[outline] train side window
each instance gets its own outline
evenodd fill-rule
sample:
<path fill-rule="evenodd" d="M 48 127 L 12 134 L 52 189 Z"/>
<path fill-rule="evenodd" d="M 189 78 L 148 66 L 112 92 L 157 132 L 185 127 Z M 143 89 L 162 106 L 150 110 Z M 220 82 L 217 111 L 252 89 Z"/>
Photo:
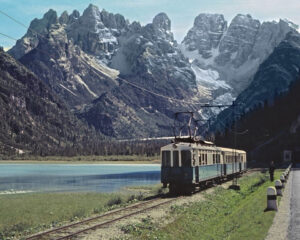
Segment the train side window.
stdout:
<path fill-rule="evenodd" d="M 189 167 L 191 166 L 191 151 L 189 150 L 182 150 L 181 153 L 181 158 L 182 166 Z"/>
<path fill-rule="evenodd" d="M 170 151 L 162 151 L 162 165 L 165 166 L 170 166 L 171 164 L 171 155 Z"/>
<path fill-rule="evenodd" d="M 173 151 L 173 167 L 179 167 L 179 152 L 177 151 Z"/>
<path fill-rule="evenodd" d="M 197 160 L 198 160 L 197 157 L 197 151 L 195 150 L 193 150 L 192 161 L 192 166 L 198 166 L 199 164 Z"/>
<path fill-rule="evenodd" d="M 199 153 L 199 165 L 200 165 L 204 164 L 202 162 L 202 155 L 203 154 Z"/>

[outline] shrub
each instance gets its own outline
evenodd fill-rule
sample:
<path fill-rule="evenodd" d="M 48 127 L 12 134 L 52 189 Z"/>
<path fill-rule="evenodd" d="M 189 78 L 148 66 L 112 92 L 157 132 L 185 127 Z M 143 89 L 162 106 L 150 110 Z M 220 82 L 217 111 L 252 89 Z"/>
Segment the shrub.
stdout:
<path fill-rule="evenodd" d="M 123 202 L 121 197 L 119 196 L 115 196 L 117 197 L 114 197 L 109 200 L 106 205 L 110 207 L 114 205 L 119 205 Z"/>

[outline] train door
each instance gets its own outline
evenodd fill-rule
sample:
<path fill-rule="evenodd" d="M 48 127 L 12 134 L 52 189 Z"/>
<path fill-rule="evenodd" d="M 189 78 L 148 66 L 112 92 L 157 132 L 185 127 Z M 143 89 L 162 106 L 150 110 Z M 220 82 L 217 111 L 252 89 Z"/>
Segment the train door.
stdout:
<path fill-rule="evenodd" d="M 200 164 L 198 156 L 198 150 L 194 150 L 193 153 L 193 162 L 195 174 L 195 180 L 197 184 L 199 181 L 199 164 Z"/>
<path fill-rule="evenodd" d="M 195 166 L 194 170 L 195 169 L 196 184 L 197 183 L 199 182 L 199 166 Z"/>
<path fill-rule="evenodd" d="M 226 175 L 227 173 L 227 159 L 225 154 L 223 154 L 223 165 L 224 169 L 223 170 L 223 174 Z"/>

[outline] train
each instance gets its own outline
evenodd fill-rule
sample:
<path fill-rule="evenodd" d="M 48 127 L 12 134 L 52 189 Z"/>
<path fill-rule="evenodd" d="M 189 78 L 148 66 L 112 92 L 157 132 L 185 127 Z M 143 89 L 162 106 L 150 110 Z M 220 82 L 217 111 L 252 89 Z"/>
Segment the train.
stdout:
<path fill-rule="evenodd" d="M 164 187 L 168 187 L 171 194 L 192 193 L 198 188 L 204 187 L 211 183 L 216 183 L 236 177 L 245 172 L 247 168 L 247 159 L 246 152 L 242 150 L 220 147 L 217 146 L 211 142 L 201 140 L 195 141 L 190 138 L 187 140 L 182 141 L 178 140 L 161 148 L 161 181 Z"/>

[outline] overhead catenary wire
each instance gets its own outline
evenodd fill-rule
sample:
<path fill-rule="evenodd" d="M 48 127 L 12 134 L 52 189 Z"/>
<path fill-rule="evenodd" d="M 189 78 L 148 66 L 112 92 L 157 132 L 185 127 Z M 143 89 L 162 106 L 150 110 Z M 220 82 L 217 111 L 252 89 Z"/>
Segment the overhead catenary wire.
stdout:
<path fill-rule="evenodd" d="M 33 33 L 34 33 L 42 38 L 46 39 L 45 37 L 33 29 L 29 26 L 26 25 L 20 21 L 10 15 L 6 13 L 2 10 L 0 10 L 0 14 L 1 14 L 7 17 L 16 23 L 25 28 L 28 30 L 29 30 Z"/>
<path fill-rule="evenodd" d="M 187 101 L 180 99 L 174 98 L 167 96 L 166 96 L 162 94 L 156 93 L 150 90 L 149 90 L 137 85 L 137 84 L 132 83 L 129 81 L 123 78 L 119 77 L 116 78 L 132 86 L 141 90 L 149 93 L 153 95 L 157 96 L 173 101 L 175 101 L 187 104 L 206 104 L 204 103 L 198 103 Z"/>
<path fill-rule="evenodd" d="M 0 32 L 0 36 L 1 35 L 12 40 L 17 41 L 19 40 L 6 34 Z"/>
<path fill-rule="evenodd" d="M 48 56 L 49 54 L 50 53 L 43 50 L 36 48 L 32 48 L 31 50 L 26 53 L 28 53 L 33 50 L 35 50 L 44 54 Z M 17 41 L 19 40 L 11 36 L 0 32 L 0 35 L 4 36 L 15 41 Z M 30 44 L 26 43 L 22 43 L 25 45 L 31 47 Z"/>
<path fill-rule="evenodd" d="M 0 14 L 1 14 L 9 18 L 18 24 L 22 26 L 27 29 L 29 29 L 29 27 L 24 24 L 13 17 L 6 13 L 1 10 L 0 9 Z"/>

